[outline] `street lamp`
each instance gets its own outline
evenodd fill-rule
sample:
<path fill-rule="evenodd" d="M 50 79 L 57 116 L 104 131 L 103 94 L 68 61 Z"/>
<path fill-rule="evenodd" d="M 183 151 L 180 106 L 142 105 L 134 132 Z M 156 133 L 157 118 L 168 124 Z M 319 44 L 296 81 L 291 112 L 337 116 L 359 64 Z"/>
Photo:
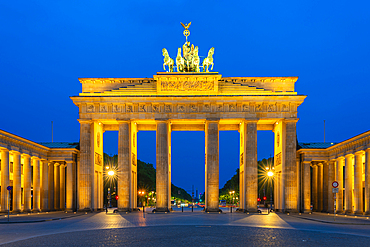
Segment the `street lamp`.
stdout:
<path fill-rule="evenodd" d="M 110 191 L 110 187 L 108 187 L 108 202 L 110 208 L 111 206 L 111 198 Z M 114 175 L 114 171 L 113 170 L 109 170 L 111 171 L 108 171 L 108 176 L 110 176 L 110 181 L 111 181 Z M 106 168 L 108 167 L 109 169 L 108 165 Z"/>
<path fill-rule="evenodd" d="M 271 183 L 270 196 L 270 206 L 271 204 L 270 209 L 271 212 L 272 208 L 272 181 L 271 179 Z M 272 179 L 274 175 L 274 174 L 271 170 L 267 172 L 268 177 Z"/>

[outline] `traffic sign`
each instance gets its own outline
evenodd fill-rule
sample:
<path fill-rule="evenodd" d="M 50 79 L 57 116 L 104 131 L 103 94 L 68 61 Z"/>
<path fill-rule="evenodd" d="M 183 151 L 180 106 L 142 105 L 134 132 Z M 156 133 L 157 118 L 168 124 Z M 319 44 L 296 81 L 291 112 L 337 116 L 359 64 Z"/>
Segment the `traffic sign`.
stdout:
<path fill-rule="evenodd" d="M 334 193 L 338 193 L 339 192 L 339 188 L 333 188 L 332 191 Z"/>
<path fill-rule="evenodd" d="M 336 181 L 335 180 L 332 184 L 333 189 L 334 188 L 337 188 L 339 185 L 340 184 Z"/>
<path fill-rule="evenodd" d="M 10 191 L 12 188 L 12 186 L 7 186 L 7 190 Z"/>

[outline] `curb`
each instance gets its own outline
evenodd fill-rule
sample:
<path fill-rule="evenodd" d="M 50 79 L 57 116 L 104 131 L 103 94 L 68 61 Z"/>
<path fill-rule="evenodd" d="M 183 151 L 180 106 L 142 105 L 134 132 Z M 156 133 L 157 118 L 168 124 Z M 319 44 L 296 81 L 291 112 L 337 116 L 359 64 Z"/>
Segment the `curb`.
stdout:
<path fill-rule="evenodd" d="M 81 215 L 76 215 L 64 217 L 55 218 L 47 219 L 37 220 L 21 221 L 8 221 L 10 222 L 6 221 L 0 222 L 0 224 L 10 224 L 27 223 L 35 223 L 44 222 L 60 220 L 69 218 L 81 216 L 86 214 L 79 214 Z"/>
<path fill-rule="evenodd" d="M 338 222 L 334 222 L 322 220 L 309 218 L 305 217 L 296 216 L 292 216 L 292 217 L 299 218 L 303 219 L 308 220 L 324 223 L 330 224 L 334 224 L 349 225 L 370 225 L 370 223 L 352 223 Z"/>

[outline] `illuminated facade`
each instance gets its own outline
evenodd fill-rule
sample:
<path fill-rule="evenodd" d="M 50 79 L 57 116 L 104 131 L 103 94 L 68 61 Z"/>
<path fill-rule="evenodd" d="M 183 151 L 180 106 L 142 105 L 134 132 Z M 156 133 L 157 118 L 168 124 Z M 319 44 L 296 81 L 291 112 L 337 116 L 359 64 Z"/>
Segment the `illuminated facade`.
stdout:
<path fill-rule="evenodd" d="M 240 134 L 240 207 L 243 211 L 257 211 L 257 130 L 267 130 L 275 132 L 275 168 L 277 185 L 275 191 L 275 205 L 278 210 L 297 211 L 299 195 L 297 179 L 298 173 L 296 159 L 296 134 L 297 108 L 304 100 L 306 96 L 298 94 L 293 90 L 297 77 L 222 77 L 218 72 L 161 72 L 150 78 L 88 78 L 80 79 L 82 86 L 82 93 L 71 98 L 75 105 L 79 107 L 80 137 L 79 196 L 79 209 L 94 210 L 102 207 L 103 198 L 100 187 L 103 182 L 102 172 L 103 136 L 104 131 L 118 131 L 118 197 L 118 209 L 124 211 L 130 211 L 136 208 L 137 182 L 137 131 L 153 130 L 157 132 L 157 151 L 156 174 L 157 211 L 170 211 L 171 181 L 171 131 L 205 131 L 206 211 L 219 211 L 219 130 L 238 130 Z"/>
<path fill-rule="evenodd" d="M 76 187 L 77 175 L 76 177 L 79 155 L 79 143 L 62 143 L 58 142 L 44 143 L 36 143 L 26 139 L 4 131 L 0 130 L 0 154 L 1 165 L 0 173 L 1 195 L 0 212 L 7 212 L 8 208 L 14 212 L 31 212 L 61 210 L 65 210 L 72 211 L 77 209 L 77 191 Z M 12 187 L 10 197 L 7 189 L 8 185 Z"/>
<path fill-rule="evenodd" d="M 332 191 L 332 182 L 336 180 L 339 184 L 339 191 L 336 196 L 336 210 L 340 213 L 370 214 L 370 135 L 370 131 L 361 134 L 339 143 L 299 143 L 299 149 L 297 152 L 297 157 L 301 173 L 300 180 L 301 191 L 300 198 L 300 207 L 302 212 L 309 212 L 311 204 L 313 207 L 313 211 L 324 212 L 334 212 L 334 195 Z"/>

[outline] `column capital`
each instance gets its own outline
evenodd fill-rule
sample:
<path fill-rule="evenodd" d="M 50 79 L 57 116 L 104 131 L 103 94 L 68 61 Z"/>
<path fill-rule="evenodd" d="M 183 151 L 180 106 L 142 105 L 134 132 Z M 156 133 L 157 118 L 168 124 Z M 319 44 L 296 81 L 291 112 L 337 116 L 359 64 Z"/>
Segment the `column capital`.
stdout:
<path fill-rule="evenodd" d="M 125 123 L 130 123 L 131 121 L 131 119 L 118 119 L 116 120 L 118 124 Z"/>
<path fill-rule="evenodd" d="M 10 150 L 9 149 L 4 147 L 0 147 L 0 152 L 9 152 Z"/>
<path fill-rule="evenodd" d="M 337 157 L 338 162 L 339 161 L 342 161 L 346 158 L 343 156 L 339 156 L 341 157 Z"/>
<path fill-rule="evenodd" d="M 313 162 L 310 160 L 304 160 L 301 162 L 305 163 L 307 163 L 311 164 Z"/>
<path fill-rule="evenodd" d="M 19 151 L 15 150 L 11 150 L 10 153 L 12 154 L 16 154 L 20 155 L 21 153 Z"/>
<path fill-rule="evenodd" d="M 21 156 L 25 158 L 31 158 L 31 156 L 30 155 L 26 153 L 22 153 Z"/>
<path fill-rule="evenodd" d="M 31 156 L 31 159 L 34 160 L 40 160 L 40 158 L 36 156 Z"/>
<path fill-rule="evenodd" d="M 284 119 L 284 122 L 287 123 L 297 123 L 299 119 L 300 118 L 290 118 L 288 119 Z"/>
<path fill-rule="evenodd" d="M 347 155 L 346 153 L 345 158 L 349 158 L 354 156 L 354 154 L 350 153 L 348 154 Z"/>
<path fill-rule="evenodd" d="M 74 163 L 76 161 L 72 161 L 69 160 L 67 161 L 64 162 L 68 164 L 70 163 Z"/>
<path fill-rule="evenodd" d="M 81 124 L 91 124 L 93 121 L 90 119 L 77 119 L 77 121 Z"/>
<path fill-rule="evenodd" d="M 242 122 L 247 123 L 257 123 L 258 121 L 258 119 L 243 119 Z"/>
<path fill-rule="evenodd" d="M 166 122 L 166 123 L 170 121 L 168 118 L 155 118 L 155 122 L 157 123 L 158 122 Z"/>
<path fill-rule="evenodd" d="M 364 155 L 365 153 L 366 152 L 362 150 L 360 151 L 355 152 L 354 156 L 355 154 L 355 156 Z"/>
<path fill-rule="evenodd" d="M 220 119 L 218 118 L 207 118 L 205 122 L 205 124 L 210 123 L 219 123 L 220 121 Z"/>

